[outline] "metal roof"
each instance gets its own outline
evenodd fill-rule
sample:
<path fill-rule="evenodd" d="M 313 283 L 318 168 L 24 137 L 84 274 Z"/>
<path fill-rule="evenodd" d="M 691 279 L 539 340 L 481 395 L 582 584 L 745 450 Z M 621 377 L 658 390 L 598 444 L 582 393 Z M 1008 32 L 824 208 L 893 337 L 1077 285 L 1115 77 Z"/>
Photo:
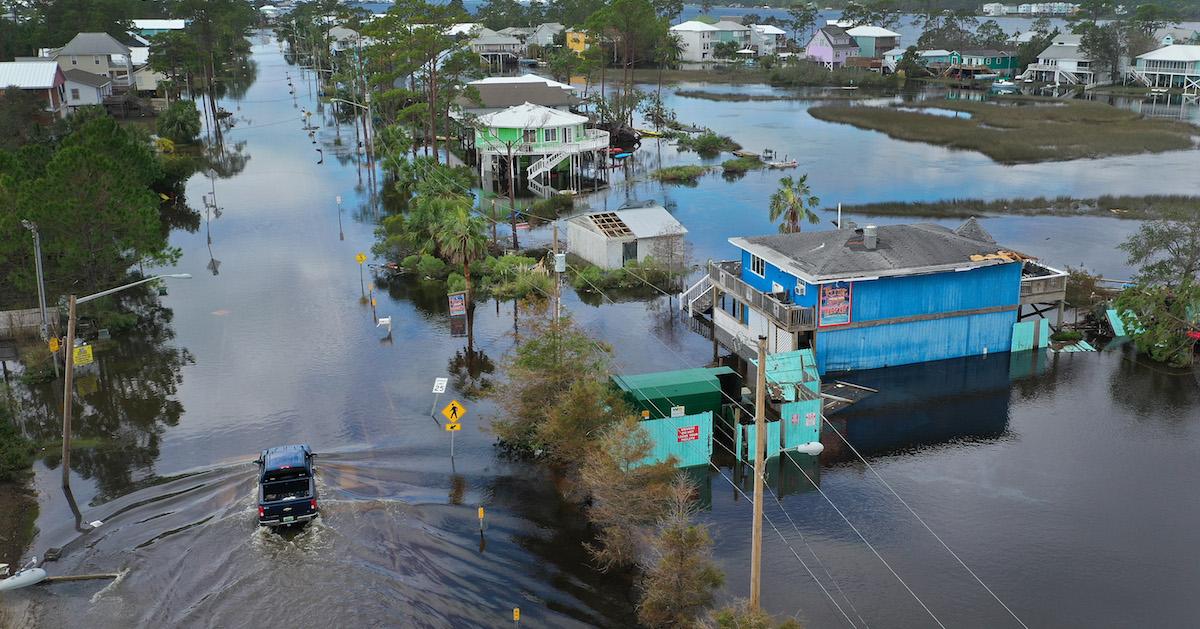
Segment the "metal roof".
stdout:
<path fill-rule="evenodd" d="M 778 35 L 786 35 L 785 31 L 773 25 L 766 25 L 752 24 L 751 28 L 755 31 L 761 34 Z"/>
<path fill-rule="evenodd" d="M 671 371 L 631 375 L 613 375 L 612 380 L 620 389 L 630 394 L 637 400 L 654 400 L 684 397 L 690 395 L 715 394 L 720 395 L 721 388 L 717 376 L 736 373 L 730 368 L 724 366 L 712 368 L 695 368 Z"/>
<path fill-rule="evenodd" d="M 1177 44 L 1157 49 L 1137 57 L 1138 59 L 1155 60 L 1178 61 L 1193 62 L 1200 61 L 1200 45 L 1189 45 Z"/>
<path fill-rule="evenodd" d="M 52 60 L 39 61 L 0 62 L 0 90 L 10 86 L 14 86 L 24 89 L 49 89 L 54 87 L 59 67 L 57 63 Z"/>
<path fill-rule="evenodd" d="M 185 28 L 187 21 L 182 19 L 134 19 L 132 22 L 136 30 L 181 30 Z"/>
<path fill-rule="evenodd" d="M 507 85 L 529 83 L 543 83 L 549 86 L 561 88 L 565 90 L 576 90 L 574 86 L 556 81 L 534 74 L 531 73 L 518 76 L 502 76 L 492 77 L 471 81 L 468 85 L 478 86 L 482 85 L 501 84 Z"/>
<path fill-rule="evenodd" d="M 881 27 L 863 25 L 848 29 L 847 33 L 855 37 L 885 38 L 890 37 L 900 37 L 900 34 Z"/>
<path fill-rule="evenodd" d="M 686 234 L 687 230 L 664 208 L 660 206 L 650 206 L 652 207 L 625 209 L 618 209 L 615 213 L 637 238 L 651 238 L 665 235 Z"/>
<path fill-rule="evenodd" d="M 706 23 L 694 20 L 689 20 L 674 26 L 670 27 L 670 31 L 687 32 L 711 32 L 721 30 L 714 26 Z"/>
<path fill-rule="evenodd" d="M 100 75 L 73 68 L 64 72 L 65 79 L 69 82 L 73 82 L 92 87 L 102 87 L 111 83 L 111 79 L 107 77 Z"/>
<path fill-rule="evenodd" d="M 532 129 L 550 127 L 560 127 L 585 123 L 589 121 L 587 117 L 570 113 L 531 103 L 526 103 L 511 107 L 502 111 L 486 114 L 478 118 L 478 123 L 486 127 L 501 128 Z"/>
<path fill-rule="evenodd" d="M 97 32 L 79 33 L 58 52 L 59 55 L 77 56 L 82 55 L 108 55 L 112 54 L 123 55 L 130 55 L 130 49 L 107 33 Z"/>
<path fill-rule="evenodd" d="M 854 278 L 908 275 L 974 268 L 1013 261 L 1002 257 L 991 256 L 1002 249 L 978 223 L 972 219 L 955 231 L 933 224 L 885 225 L 876 227 L 877 247 L 871 251 L 864 247 L 862 230 L 833 230 L 730 239 L 731 243 L 810 283 L 828 282 Z M 990 256 L 973 260 L 973 256 Z"/>
<path fill-rule="evenodd" d="M 766 379 L 768 383 L 768 389 L 777 389 L 781 395 L 772 395 L 789 402 L 801 399 L 814 399 L 820 395 L 820 380 L 816 360 L 810 348 L 791 351 L 768 354 L 767 359 Z M 757 360 L 751 359 L 751 364 L 757 365 Z"/>
<path fill-rule="evenodd" d="M 1080 50 L 1079 46 L 1075 45 L 1069 45 L 1053 44 L 1038 54 L 1038 59 L 1069 60 L 1087 60 L 1089 57 Z"/>

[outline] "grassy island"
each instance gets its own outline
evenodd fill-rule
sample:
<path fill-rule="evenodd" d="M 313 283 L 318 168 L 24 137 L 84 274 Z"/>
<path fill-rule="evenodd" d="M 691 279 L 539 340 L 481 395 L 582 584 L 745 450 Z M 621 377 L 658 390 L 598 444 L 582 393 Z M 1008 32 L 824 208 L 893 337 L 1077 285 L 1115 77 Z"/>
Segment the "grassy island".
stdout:
<path fill-rule="evenodd" d="M 1200 128 L 1184 122 L 1143 118 L 1139 114 L 1100 103 L 1048 101 L 1006 100 L 1003 104 L 940 101 L 905 105 L 901 107 L 877 107 L 834 104 L 810 108 L 809 113 L 820 120 L 848 124 L 865 129 L 880 131 L 893 138 L 977 151 L 1000 163 L 1013 164 L 1160 152 L 1192 148 Z M 955 117 L 939 112 L 926 112 L 921 109 L 951 110 L 965 115 Z"/>

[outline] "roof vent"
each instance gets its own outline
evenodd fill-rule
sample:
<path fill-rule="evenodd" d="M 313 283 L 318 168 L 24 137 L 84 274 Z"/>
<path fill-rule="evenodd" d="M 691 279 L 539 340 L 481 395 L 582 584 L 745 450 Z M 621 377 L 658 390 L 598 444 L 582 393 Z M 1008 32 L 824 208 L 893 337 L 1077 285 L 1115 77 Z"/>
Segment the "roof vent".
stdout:
<path fill-rule="evenodd" d="M 875 250 L 877 247 L 877 235 L 876 226 L 872 225 L 868 225 L 863 227 L 863 240 L 864 248 L 868 250 Z"/>

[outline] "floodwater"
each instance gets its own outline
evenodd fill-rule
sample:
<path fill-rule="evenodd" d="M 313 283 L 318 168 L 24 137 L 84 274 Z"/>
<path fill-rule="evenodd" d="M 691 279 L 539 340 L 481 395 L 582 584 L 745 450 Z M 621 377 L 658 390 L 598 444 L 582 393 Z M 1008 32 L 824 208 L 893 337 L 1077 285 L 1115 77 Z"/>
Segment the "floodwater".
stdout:
<path fill-rule="evenodd" d="M 33 553 L 63 548 L 50 573 L 121 572 L 119 582 L 61 584 L 8 593 L 0 602 L 0 625 L 61 627 L 86 617 L 90 626 L 230 626 L 306 622 L 325 625 L 502 626 L 516 606 L 531 626 L 630 626 L 635 598 L 628 576 L 592 571 L 581 545 L 590 537 L 579 509 L 557 497 L 558 481 L 543 468 L 499 459 L 485 427 L 496 408 L 475 392 L 494 378 L 527 313 L 506 302 L 480 304 L 470 342 L 452 331 L 442 286 L 415 283 L 378 291 L 375 312 L 364 300 L 354 253 L 371 250 L 374 216 L 352 146 L 354 129 L 323 122 L 314 145 L 302 129 L 301 111 L 315 107 L 299 75 L 269 39 L 255 39 L 258 79 L 238 101 L 224 101 L 238 122 L 225 141 L 241 157 L 214 182 L 198 174 L 187 186 L 192 206 L 213 189 L 221 211 L 171 235 L 184 254 L 167 296 L 147 300 L 151 320 L 97 355 L 97 367 L 81 379 L 71 496 L 61 491 L 57 455 L 49 451 L 35 469 L 41 511 Z M 995 356 L 852 374 L 849 379 L 881 391 L 834 418 L 833 425 L 1017 615 L 1031 625 L 1181 626 L 1200 615 L 1194 595 L 1200 516 L 1190 482 L 1200 470 L 1200 396 L 1195 377 L 1143 364 L 1124 346 L 1098 354 Z M 825 455 L 771 461 L 770 483 L 783 505 L 769 499 L 766 547 L 763 602 L 771 612 L 817 626 L 855 625 L 925 627 L 933 622 L 880 557 L 946 626 L 1017 626 L 1000 605 L 952 558 L 830 430 Z M 795 158 L 825 202 L 1186 191 L 1200 161 L 1196 152 L 1003 168 L 978 155 L 913 144 L 811 119 L 801 102 L 717 103 L 677 97 L 667 96 L 684 121 L 704 123 L 754 149 L 772 147 Z M 611 190 L 584 199 L 595 208 L 635 198 L 662 200 L 690 231 L 696 260 L 729 256 L 728 236 L 769 232 L 765 202 L 781 173 L 751 173 L 734 182 L 709 174 L 695 188 L 662 186 L 642 176 L 658 164 L 697 161 L 656 142 L 644 144 Z M 675 317 L 667 300 L 602 302 L 567 291 L 564 307 L 589 333 L 611 345 L 617 371 L 639 372 L 704 365 L 712 345 Z M 252 460 L 263 447 L 305 441 L 317 451 L 323 517 L 300 533 L 271 533 L 255 526 Z M 1083 264 L 1111 276 L 1129 272 L 1112 247 L 1138 226 L 1115 218 L 986 218 L 996 239 L 1056 265 Z M 699 473 L 718 561 L 728 577 L 720 600 L 746 596 L 750 506 L 730 483 L 750 489 L 749 477 L 725 455 L 720 472 Z M 60 417 L 53 390 L 17 390 L 29 432 L 52 438 Z M 451 461 L 449 436 L 429 414 L 453 396 L 469 409 Z M 436 401 L 429 387 L 436 376 L 450 376 L 450 389 Z M 550 240 L 545 228 L 521 235 L 527 243 Z M 805 561 L 838 606 L 825 597 L 796 556 Z M 392 336 L 375 326 L 374 316 L 393 318 Z M 854 524 L 879 557 L 840 518 L 830 501 Z M 482 504 L 487 513 L 482 537 L 475 511 Z M 288 95 L 287 73 L 296 80 L 297 96 Z"/>

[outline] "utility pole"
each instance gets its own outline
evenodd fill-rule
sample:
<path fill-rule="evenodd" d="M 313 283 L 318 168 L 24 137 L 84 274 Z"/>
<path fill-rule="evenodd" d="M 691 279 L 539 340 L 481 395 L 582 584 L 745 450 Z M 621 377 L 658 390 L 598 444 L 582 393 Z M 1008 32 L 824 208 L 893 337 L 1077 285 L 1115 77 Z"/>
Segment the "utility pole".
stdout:
<path fill-rule="evenodd" d="M 754 610 L 760 610 L 763 501 L 765 462 L 765 401 L 766 379 L 766 336 L 759 336 L 757 346 L 758 351 L 755 426 L 754 494 L 752 532 L 751 569 L 751 578 L 749 602 L 750 608 Z"/>
<path fill-rule="evenodd" d="M 49 324 L 47 310 L 42 261 L 42 257 L 40 245 L 40 235 L 36 224 L 26 219 L 22 219 L 22 225 L 27 229 L 32 232 L 35 252 L 35 265 L 36 277 L 38 285 L 38 295 L 41 320 L 41 337 L 44 342 L 49 339 Z"/>
<path fill-rule="evenodd" d="M 76 324 L 76 295 L 70 294 L 68 302 L 68 311 L 69 315 L 66 342 L 64 349 L 65 357 L 62 450 L 62 487 L 69 487 L 70 467 L 70 446 L 72 430 L 71 424 L 73 400 L 72 393 L 73 389 L 74 351 Z"/>

